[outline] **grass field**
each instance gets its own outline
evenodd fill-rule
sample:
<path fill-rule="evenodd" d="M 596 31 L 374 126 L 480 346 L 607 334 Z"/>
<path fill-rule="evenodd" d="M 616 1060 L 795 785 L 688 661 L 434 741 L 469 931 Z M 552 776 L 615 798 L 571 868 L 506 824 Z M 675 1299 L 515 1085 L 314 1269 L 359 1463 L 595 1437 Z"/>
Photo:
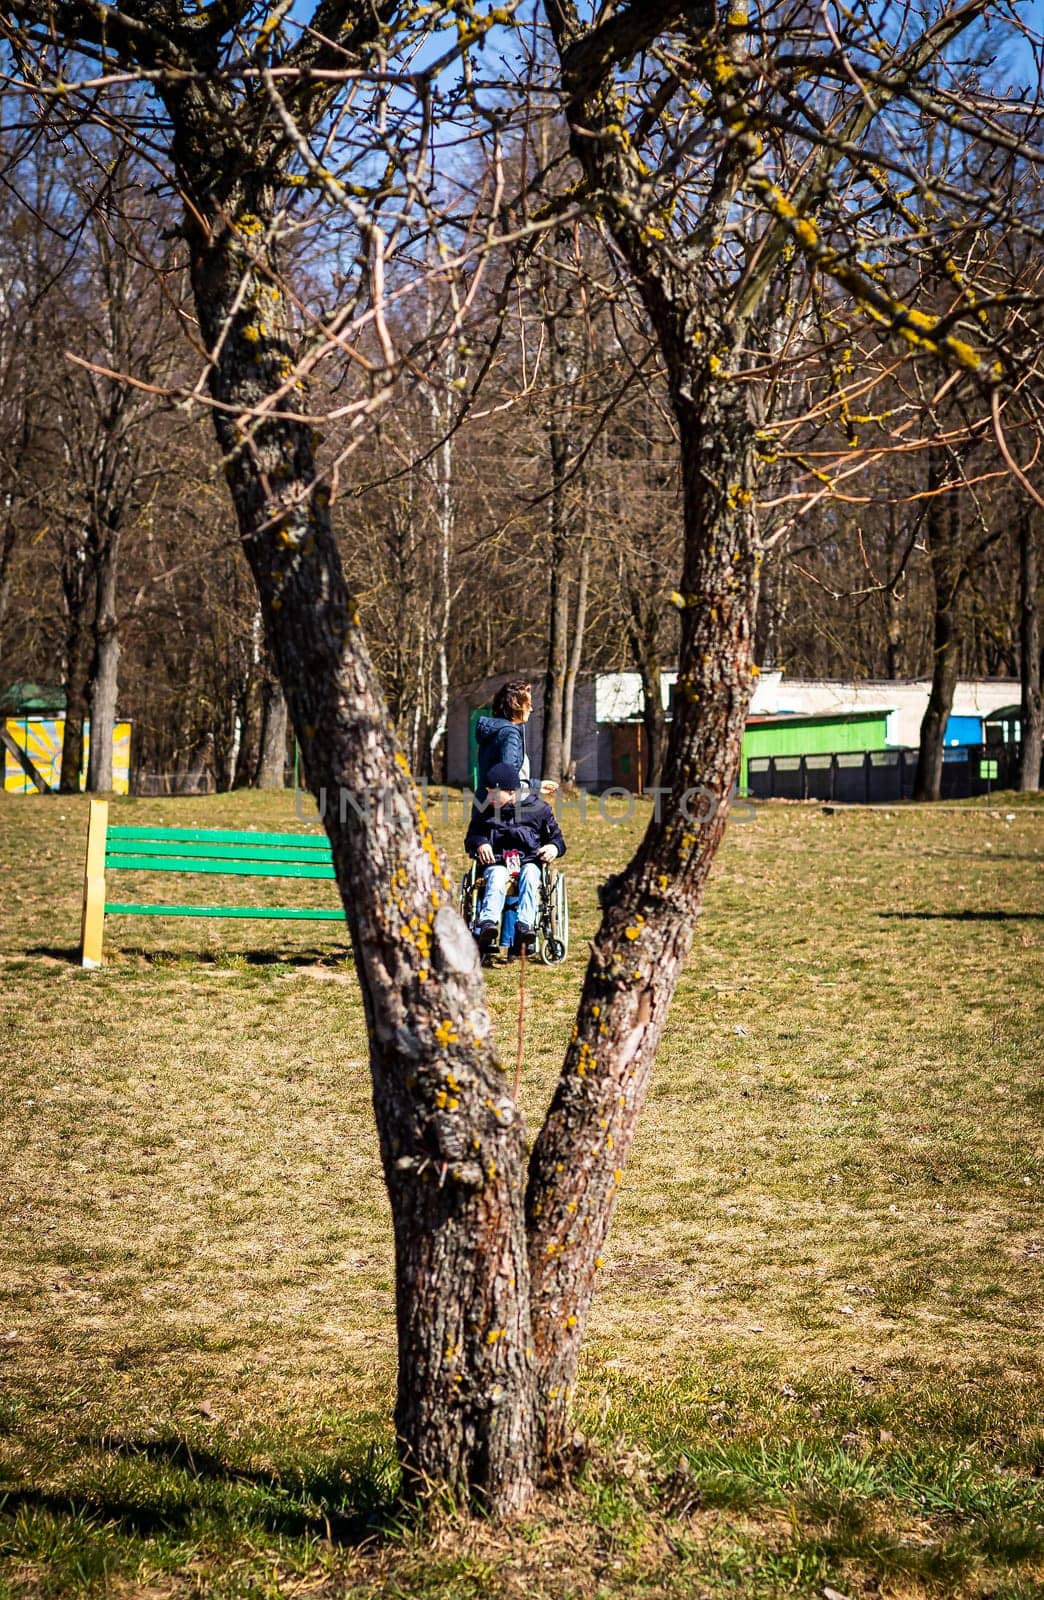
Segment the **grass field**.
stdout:
<path fill-rule="evenodd" d="M 89 975 L 75 965 L 86 805 L 81 799 L 0 797 L 0 1007 L 5 1085 L 0 1158 L 0 1595 L 554 1597 L 959 1596 L 1014 1600 L 1044 1593 L 1044 1362 L 1041 1350 L 1041 1079 L 1044 814 L 1004 797 L 979 807 L 824 813 L 817 807 L 771 806 L 729 829 L 661 1053 L 655 1087 L 627 1172 L 586 1350 L 577 1414 L 592 1453 L 573 1484 L 514 1529 L 400 1517 L 390 1427 L 394 1346 L 390 1226 L 376 1158 L 361 1007 L 343 935 L 333 926 L 111 918 L 105 968 Z M 565 811 L 574 950 L 564 968 L 532 971 L 523 1100 L 534 1128 L 568 1037 L 600 878 L 626 860 L 647 812 L 605 823 L 593 802 L 586 823 Z M 299 825 L 291 797 L 242 795 L 117 803 L 115 820 L 283 829 Z M 490 993 L 506 1057 L 513 1057 L 516 972 L 493 972 Z M 161 898 L 157 885 L 122 876 L 113 894 Z M 458 865 L 460 812 L 438 824 Z"/>

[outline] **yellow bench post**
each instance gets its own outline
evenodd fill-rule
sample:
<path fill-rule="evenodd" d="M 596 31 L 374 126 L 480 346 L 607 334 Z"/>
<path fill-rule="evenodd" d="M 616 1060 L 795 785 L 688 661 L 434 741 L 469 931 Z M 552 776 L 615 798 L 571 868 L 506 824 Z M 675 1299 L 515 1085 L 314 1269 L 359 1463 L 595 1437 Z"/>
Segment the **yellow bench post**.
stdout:
<path fill-rule="evenodd" d="M 81 932 L 81 965 L 85 968 L 99 968 L 103 963 L 103 938 L 105 907 L 105 868 L 108 801 L 91 799 L 85 864 L 83 906 Z"/>

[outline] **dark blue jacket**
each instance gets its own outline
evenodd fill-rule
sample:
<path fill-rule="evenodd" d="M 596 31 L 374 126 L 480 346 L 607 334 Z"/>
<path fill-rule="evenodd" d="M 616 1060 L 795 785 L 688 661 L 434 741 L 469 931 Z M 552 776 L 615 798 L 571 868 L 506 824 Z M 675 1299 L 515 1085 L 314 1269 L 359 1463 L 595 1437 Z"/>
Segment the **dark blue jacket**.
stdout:
<path fill-rule="evenodd" d="M 505 851 L 518 850 L 524 862 L 536 860 L 537 852 L 542 844 L 555 844 L 559 856 L 565 855 L 566 845 L 555 815 L 550 806 L 533 793 L 527 793 L 520 802 L 506 804 L 497 810 L 491 804 L 481 811 L 473 811 L 465 842 L 465 851 L 474 858 L 482 842 L 490 844 L 498 861 L 502 861 Z"/>
<path fill-rule="evenodd" d="M 476 720 L 475 731 L 477 746 L 477 782 L 476 797 L 480 802 L 486 794 L 488 772 L 491 767 L 500 762 L 506 763 L 517 770 L 521 768 L 526 753 L 524 727 L 522 723 L 514 723 L 507 719 L 484 715 Z"/>

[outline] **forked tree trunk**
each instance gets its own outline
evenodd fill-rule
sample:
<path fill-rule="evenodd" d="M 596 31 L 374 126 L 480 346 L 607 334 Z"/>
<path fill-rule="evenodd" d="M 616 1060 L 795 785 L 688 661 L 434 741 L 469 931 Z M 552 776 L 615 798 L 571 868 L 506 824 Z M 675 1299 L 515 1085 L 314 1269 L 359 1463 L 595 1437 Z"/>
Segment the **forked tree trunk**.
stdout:
<path fill-rule="evenodd" d="M 739 363 L 738 351 L 691 339 L 691 305 L 657 281 L 646 298 L 664 345 L 681 432 L 686 528 L 678 699 L 669 752 L 671 794 L 606 907 L 585 978 L 574 1040 L 527 1169 L 525 1129 L 495 1052 L 475 944 L 452 905 L 452 891 L 380 692 L 331 531 L 328 492 L 317 476 L 312 432 L 275 403 L 297 355 L 266 236 L 276 197 L 260 180 L 236 180 L 211 150 L 212 116 L 192 85 L 171 91 L 192 283 L 202 337 L 213 356 L 208 373 L 214 420 L 245 555 L 254 574 L 269 644 L 312 790 L 323 814 L 356 959 L 368 1027 L 375 1118 L 395 1238 L 398 1351 L 397 1433 L 407 1482 L 416 1493 L 434 1484 L 503 1517 L 527 1505 L 540 1466 L 557 1460 L 567 1431 L 568 1406 L 599 1259 L 657 1048 L 734 786 L 749 693 L 757 563 L 753 509 L 754 444 L 747 385 L 717 376 Z"/>
<path fill-rule="evenodd" d="M 504 1514 L 523 1508 L 533 1488 L 535 1434 L 527 1256 L 523 1211 L 526 1135 L 492 1042 L 475 944 L 452 905 L 452 890 L 383 701 L 331 533 L 328 493 L 318 480 L 311 431 L 301 423 L 256 413 L 280 386 L 295 354 L 262 232 L 274 203 L 271 192 L 243 189 L 224 196 L 225 218 L 205 193 L 192 196 L 210 228 L 187 223 L 192 283 L 202 334 L 216 357 L 209 372 L 215 423 L 245 554 L 255 577 L 269 643 L 301 750 L 307 780 L 323 811 L 351 936 L 368 1024 L 375 1114 L 395 1236 L 399 1375 L 396 1422 L 406 1479 L 417 1491 L 433 1483 Z M 183 152 L 182 170 L 200 171 L 203 155 Z"/>
<path fill-rule="evenodd" d="M 713 388 L 682 407 L 688 536 L 679 703 L 671 745 L 672 796 L 604 915 L 582 994 L 576 1035 L 526 1179 L 526 1133 L 495 1054 L 475 946 L 450 902 L 451 889 L 385 709 L 339 562 L 308 431 L 294 421 L 214 413 L 245 552 L 255 574 L 269 640 L 313 792 L 321 803 L 350 929 L 368 1022 L 375 1114 L 395 1236 L 399 1375 L 396 1422 L 407 1481 L 417 1490 L 434 1483 L 504 1516 L 527 1505 L 540 1458 L 553 1463 L 563 1445 L 579 1347 L 618 1186 L 734 784 L 750 683 L 756 537 L 749 509 L 753 438 L 742 394 Z M 193 284 L 203 335 L 220 353 L 210 372 L 214 398 L 244 414 L 263 405 L 292 356 L 278 297 L 247 256 L 240 235 L 214 221 L 215 243 L 190 231 Z M 234 215 L 267 215 L 264 196 L 243 196 Z"/>
<path fill-rule="evenodd" d="M 1042 753 L 1042 732 L 1041 643 L 1037 595 L 1039 577 L 1034 508 L 1026 498 L 1020 508 L 1019 523 L 1020 579 L 1020 632 L 1021 740 L 1019 788 L 1023 792 L 1036 791 L 1040 788 Z"/>
<path fill-rule="evenodd" d="M 90 695 L 90 738 L 86 787 L 93 793 L 109 793 L 113 787 L 113 745 L 117 708 L 120 646 L 116 605 L 119 532 L 111 530 L 106 539 L 99 542 L 96 569 L 96 612 L 94 626 L 94 655 L 91 672 Z"/>

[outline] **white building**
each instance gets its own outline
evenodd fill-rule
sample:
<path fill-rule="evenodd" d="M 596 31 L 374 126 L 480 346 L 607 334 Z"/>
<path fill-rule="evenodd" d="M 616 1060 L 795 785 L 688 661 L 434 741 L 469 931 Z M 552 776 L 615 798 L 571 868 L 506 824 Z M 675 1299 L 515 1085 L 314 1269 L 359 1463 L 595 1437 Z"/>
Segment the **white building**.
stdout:
<path fill-rule="evenodd" d="M 751 714 L 803 713 L 812 715 L 889 707 L 888 744 L 894 747 L 917 747 L 931 686 L 929 680 L 870 680 L 855 682 L 828 680 L 786 680 L 782 671 L 770 671 L 761 675 L 751 705 Z M 1020 700 L 1021 690 L 1017 679 L 975 679 L 957 681 L 951 715 L 955 718 L 980 718 Z"/>
<path fill-rule="evenodd" d="M 782 671 L 772 670 L 760 675 L 751 704 L 751 715 L 790 713 L 817 715 L 888 708 L 887 741 L 893 747 L 916 747 L 930 692 L 930 680 L 788 680 Z M 613 726 L 640 719 L 643 702 L 640 675 L 634 672 L 581 674 L 576 685 L 573 751 L 579 785 L 600 789 L 615 782 Z M 463 687 L 451 702 L 447 735 L 447 779 L 452 785 L 470 785 L 473 754 L 471 731 L 476 715 L 488 710 L 497 688 L 507 677 L 525 675 L 517 669 Z M 1012 679 L 958 681 L 952 715 L 980 718 L 1020 700 L 1020 685 Z M 536 669 L 528 673 L 533 683 L 534 710 L 526 732 L 533 777 L 541 774 L 541 737 L 543 698 L 543 671 Z M 676 670 L 661 673 L 661 692 L 664 708 L 669 709 Z"/>

